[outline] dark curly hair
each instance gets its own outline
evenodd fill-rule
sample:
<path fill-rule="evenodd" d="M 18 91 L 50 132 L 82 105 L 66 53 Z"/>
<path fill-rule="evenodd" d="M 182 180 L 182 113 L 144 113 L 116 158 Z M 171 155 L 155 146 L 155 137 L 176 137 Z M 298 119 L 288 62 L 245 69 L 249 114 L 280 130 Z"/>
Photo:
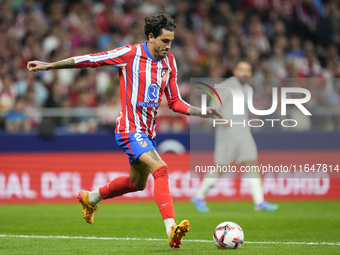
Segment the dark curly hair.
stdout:
<path fill-rule="evenodd" d="M 149 32 L 153 34 L 155 38 L 162 34 L 162 29 L 169 30 L 167 31 L 172 31 L 176 28 L 176 24 L 175 22 L 168 14 L 164 13 L 156 13 L 158 14 L 146 16 L 145 19 L 144 17 L 145 21 L 144 32 L 147 38 L 148 39 Z"/>

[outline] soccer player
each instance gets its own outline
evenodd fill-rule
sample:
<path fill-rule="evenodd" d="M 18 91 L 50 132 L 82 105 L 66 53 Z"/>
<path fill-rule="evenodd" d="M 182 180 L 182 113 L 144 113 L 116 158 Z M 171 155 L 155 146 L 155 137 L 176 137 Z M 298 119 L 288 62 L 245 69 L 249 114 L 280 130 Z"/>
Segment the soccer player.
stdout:
<path fill-rule="evenodd" d="M 248 125 L 237 124 L 231 125 L 225 124 L 223 125 L 217 125 L 216 129 L 215 140 L 214 159 L 215 163 L 222 167 L 227 166 L 235 160 L 239 164 L 241 163 L 250 167 L 258 165 L 257 158 L 257 150 L 255 142 L 252 136 L 250 128 Z M 265 202 L 260 174 L 250 173 L 252 174 L 248 180 L 254 204 L 254 209 L 256 210 L 273 211 L 278 209 L 278 205 Z M 251 66 L 247 61 L 241 60 L 235 66 L 233 73 L 234 76 L 223 82 L 223 86 L 238 86 L 243 92 L 243 93 L 247 99 L 247 79 L 251 78 L 252 74 L 252 70 Z M 218 181 L 221 173 L 213 172 L 215 173 L 210 173 L 205 176 L 198 191 L 192 199 L 192 201 L 198 211 L 203 212 L 209 211 L 205 199 L 208 192 Z M 223 107 L 221 106 L 217 108 L 221 113 L 224 118 L 228 120 L 232 119 L 233 123 L 248 123 L 248 114 L 242 115 L 233 115 L 232 111 L 233 107 L 233 102 L 232 95 L 229 89 L 220 89 L 219 94 L 223 103 Z M 244 109 L 248 109 L 246 105 Z"/>
<path fill-rule="evenodd" d="M 175 215 L 172 200 L 169 189 L 168 178 L 169 174 L 168 167 L 156 151 L 156 142 L 155 133 L 157 113 L 163 94 L 165 94 L 167 99 L 169 108 L 178 113 L 211 118 L 223 118 L 215 108 L 208 108 L 207 115 L 202 116 L 200 108 L 192 107 L 181 99 L 177 83 L 177 68 L 174 56 L 169 51 L 174 37 L 175 21 L 166 14 L 161 13 L 145 17 L 144 31 L 147 38 L 146 42 L 142 44 L 128 45 L 110 51 L 73 57 L 53 63 L 46 63 L 38 61 L 31 61 L 26 65 L 30 71 L 70 68 L 98 67 L 108 65 L 119 68 L 120 88 L 120 96 L 122 109 L 117 119 L 115 134 L 116 141 L 120 147 L 128 156 L 130 164 L 130 175 L 116 178 L 103 187 L 93 191 L 79 191 L 77 196 L 83 207 L 83 217 L 89 225 L 94 222 L 93 214 L 98 208 L 98 204 L 101 200 L 113 198 L 131 192 L 142 191 L 146 186 L 148 177 L 151 172 L 154 179 L 154 197 L 165 224 L 170 247 L 180 249 L 181 239 L 189 229 L 189 221 L 183 220 L 178 226 L 175 222 Z"/>

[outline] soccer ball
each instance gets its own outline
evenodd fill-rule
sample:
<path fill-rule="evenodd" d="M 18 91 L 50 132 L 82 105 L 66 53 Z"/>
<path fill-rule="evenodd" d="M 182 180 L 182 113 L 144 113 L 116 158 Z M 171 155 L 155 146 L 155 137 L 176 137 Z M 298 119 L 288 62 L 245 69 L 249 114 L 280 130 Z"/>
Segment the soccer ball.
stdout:
<path fill-rule="evenodd" d="M 216 246 L 221 249 L 237 249 L 241 247 L 243 243 L 244 239 L 244 233 L 241 227 L 237 224 L 233 222 L 227 222 L 229 221 L 219 224 L 215 229 L 213 235 L 213 239 Z"/>

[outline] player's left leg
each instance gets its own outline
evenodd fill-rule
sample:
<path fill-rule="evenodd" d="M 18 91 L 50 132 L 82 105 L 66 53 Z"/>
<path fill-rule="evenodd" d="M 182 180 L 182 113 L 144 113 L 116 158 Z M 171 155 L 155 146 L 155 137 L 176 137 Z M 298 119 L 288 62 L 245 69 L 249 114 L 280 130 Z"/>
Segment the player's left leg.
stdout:
<path fill-rule="evenodd" d="M 139 160 L 141 163 L 141 165 L 144 169 L 152 174 L 154 178 L 154 196 L 159 209 L 162 216 L 163 220 L 168 219 L 173 219 L 175 218 L 172 200 L 170 193 L 168 182 L 169 174 L 168 167 L 155 150 L 150 151 L 146 152 L 140 156 Z M 171 231 L 169 227 L 168 232 Z"/>

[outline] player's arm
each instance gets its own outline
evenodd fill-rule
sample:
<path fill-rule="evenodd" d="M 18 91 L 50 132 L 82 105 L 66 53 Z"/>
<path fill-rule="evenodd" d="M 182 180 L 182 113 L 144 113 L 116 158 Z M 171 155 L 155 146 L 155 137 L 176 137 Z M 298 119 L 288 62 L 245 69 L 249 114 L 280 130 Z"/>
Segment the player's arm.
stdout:
<path fill-rule="evenodd" d="M 130 46 L 126 46 L 121 48 L 110 51 L 102 52 L 94 54 L 89 54 L 81 56 L 77 56 L 66 59 L 60 61 L 49 63 L 38 61 L 30 61 L 26 64 L 29 71 L 35 71 L 55 69 L 81 68 L 85 68 L 89 67 L 93 68 L 108 65 L 119 67 L 122 67 L 126 65 L 129 59 L 131 50 Z"/>
<path fill-rule="evenodd" d="M 215 107 L 216 106 L 212 103 L 214 102 L 210 102 L 209 107 L 206 108 L 206 114 L 202 116 L 202 112 L 201 108 L 199 108 L 191 106 L 189 110 L 188 108 L 188 113 L 186 114 L 193 116 L 198 116 L 202 118 L 209 118 L 218 119 L 222 119 L 222 116 L 220 112 L 222 110 L 220 105 Z"/>
<path fill-rule="evenodd" d="M 191 116 L 198 116 L 204 118 L 222 118 L 221 114 L 220 114 L 216 108 L 208 107 L 207 110 L 207 114 L 202 116 L 201 112 L 201 108 L 196 108 L 198 107 L 191 106 L 181 98 L 178 87 L 177 80 L 177 69 L 176 62 L 174 58 L 173 57 L 171 61 L 170 59 L 170 63 L 172 70 L 170 76 L 169 83 L 168 87 L 165 89 L 165 93 L 168 101 L 168 104 L 169 108 L 178 113 L 185 114 Z"/>
<path fill-rule="evenodd" d="M 181 98 L 177 82 L 177 69 L 176 62 L 173 56 L 171 56 L 169 60 L 171 69 L 168 85 L 165 89 L 165 93 L 168 103 L 169 108 L 175 112 L 182 114 L 187 114 L 188 110 L 191 106 Z"/>
<path fill-rule="evenodd" d="M 206 113 L 207 114 L 203 115 L 202 114 L 201 108 L 193 107 L 195 106 L 191 106 L 187 109 L 187 113 L 186 114 L 190 116 L 198 116 L 202 118 L 209 118 L 218 119 L 222 119 L 222 116 L 218 110 L 218 109 L 211 107 L 207 107 L 206 109 Z"/>
<path fill-rule="evenodd" d="M 38 61 L 30 61 L 27 63 L 27 67 L 29 71 L 44 71 L 54 69 L 63 69 L 76 68 L 76 65 L 73 57 L 67 59 L 55 62 L 49 63 Z"/>
<path fill-rule="evenodd" d="M 174 88 L 170 89 L 166 88 L 165 91 L 166 96 L 168 101 L 168 104 L 169 108 L 178 113 L 185 114 L 189 116 L 198 116 L 203 118 L 207 118 L 222 119 L 222 116 L 219 111 L 215 108 L 211 107 L 207 107 L 206 109 L 206 113 L 204 116 L 202 113 L 201 108 L 191 106 L 183 100 L 181 98 L 178 90 L 177 83 L 176 86 L 171 86 Z M 174 94 L 170 92 L 175 92 Z"/>

